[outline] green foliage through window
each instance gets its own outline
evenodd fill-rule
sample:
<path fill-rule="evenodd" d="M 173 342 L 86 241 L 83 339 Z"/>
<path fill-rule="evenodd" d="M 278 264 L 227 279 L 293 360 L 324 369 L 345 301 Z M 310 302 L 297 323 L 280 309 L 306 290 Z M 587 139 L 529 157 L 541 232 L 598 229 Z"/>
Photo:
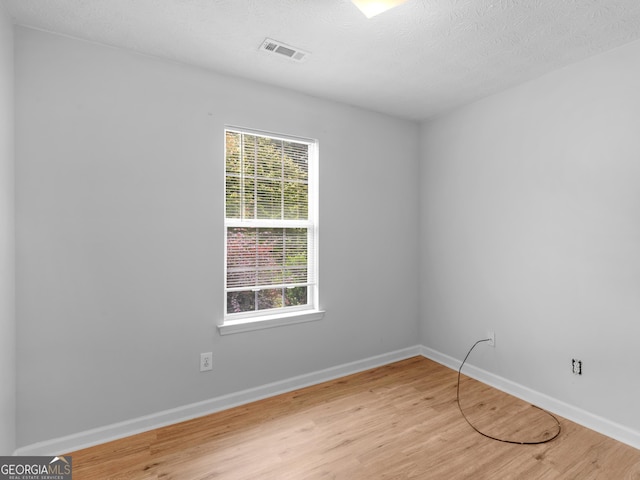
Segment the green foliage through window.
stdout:
<path fill-rule="evenodd" d="M 241 133 L 228 131 L 226 138 L 226 217 L 241 219 L 277 219 L 296 220 L 308 218 L 308 145 Z"/>

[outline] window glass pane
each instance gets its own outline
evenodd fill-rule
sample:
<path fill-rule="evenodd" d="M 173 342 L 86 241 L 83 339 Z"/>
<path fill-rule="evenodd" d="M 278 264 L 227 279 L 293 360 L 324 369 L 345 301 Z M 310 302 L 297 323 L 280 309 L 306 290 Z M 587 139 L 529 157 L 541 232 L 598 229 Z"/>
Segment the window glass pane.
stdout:
<path fill-rule="evenodd" d="M 242 190 L 242 203 L 241 207 L 242 211 L 242 218 L 251 219 L 255 218 L 256 196 L 256 182 L 254 178 L 250 177 L 244 177 L 243 181 Z"/>
<path fill-rule="evenodd" d="M 285 229 L 284 233 L 285 239 L 284 249 L 285 255 L 284 267 L 285 269 L 285 283 L 291 284 L 298 283 L 307 283 L 307 257 L 308 251 L 307 240 L 308 234 L 307 229 L 301 228 L 296 229 Z"/>
<path fill-rule="evenodd" d="M 281 308 L 283 305 L 283 288 L 278 288 L 276 289 L 267 289 L 261 290 L 257 292 L 258 301 L 257 310 L 263 310 L 275 308 Z"/>
<path fill-rule="evenodd" d="M 299 287 L 285 288 L 285 306 L 294 306 L 303 305 L 307 304 L 307 286 L 301 286 Z"/>
<path fill-rule="evenodd" d="M 226 136 L 226 162 L 225 166 L 226 174 L 226 214 L 227 218 L 239 218 L 241 210 L 240 207 L 240 187 L 241 181 L 240 177 L 241 165 L 240 147 L 241 139 L 240 134 L 233 132 L 228 132 Z"/>
<path fill-rule="evenodd" d="M 255 291 L 249 291 L 227 292 L 227 314 L 236 313 L 240 313 L 255 310 Z"/>
<path fill-rule="evenodd" d="M 285 182 L 284 185 L 284 203 L 283 207 L 284 211 L 284 218 L 288 220 L 304 220 L 308 219 L 308 185 L 303 183 Z"/>
<path fill-rule="evenodd" d="M 257 284 L 257 273 L 256 268 L 258 251 L 256 247 L 257 237 L 255 230 L 246 228 L 229 228 L 227 232 L 227 288 L 254 286 Z"/>
<path fill-rule="evenodd" d="M 242 135 L 242 174 L 250 176 L 255 176 L 256 172 L 256 160 L 257 144 L 257 140 L 256 136 L 250 135 Z"/>
<path fill-rule="evenodd" d="M 259 138 L 256 163 L 256 175 L 259 177 L 265 177 L 274 179 L 278 179 L 282 178 L 282 148 L 281 141 L 267 138 Z"/>
<path fill-rule="evenodd" d="M 283 229 L 258 229 L 257 234 L 258 244 L 257 285 L 274 285 L 283 284 L 284 280 L 283 263 L 283 253 L 284 246 Z"/>
<path fill-rule="evenodd" d="M 227 288 L 306 283 L 308 279 L 307 265 L 308 251 L 307 239 L 308 233 L 306 228 L 283 228 L 261 229 L 234 227 L 227 229 Z"/>
<path fill-rule="evenodd" d="M 226 139 L 226 174 L 240 174 L 241 170 L 240 165 L 240 159 L 241 161 L 240 152 L 241 136 L 239 133 L 231 132 L 227 132 Z"/>
<path fill-rule="evenodd" d="M 278 140 L 260 136 L 227 132 L 226 143 L 226 189 L 227 218 L 268 219 L 283 219 L 295 220 L 308 218 L 308 172 L 309 148 L 307 144 Z"/>
<path fill-rule="evenodd" d="M 240 218 L 241 210 L 240 181 L 240 176 L 226 176 L 226 218 Z"/>
<path fill-rule="evenodd" d="M 305 144 L 283 141 L 284 163 L 284 176 L 285 180 L 295 180 L 303 182 L 308 182 L 308 145 Z"/>
<path fill-rule="evenodd" d="M 284 219 L 308 219 L 308 145 L 291 142 L 283 142 L 284 161 L 283 168 L 284 177 L 283 178 L 284 190 L 283 201 Z"/>
<path fill-rule="evenodd" d="M 262 219 L 281 219 L 282 217 L 281 209 L 282 201 L 282 184 L 280 180 L 275 181 L 271 180 L 257 179 L 257 208 L 258 206 L 257 218 Z"/>

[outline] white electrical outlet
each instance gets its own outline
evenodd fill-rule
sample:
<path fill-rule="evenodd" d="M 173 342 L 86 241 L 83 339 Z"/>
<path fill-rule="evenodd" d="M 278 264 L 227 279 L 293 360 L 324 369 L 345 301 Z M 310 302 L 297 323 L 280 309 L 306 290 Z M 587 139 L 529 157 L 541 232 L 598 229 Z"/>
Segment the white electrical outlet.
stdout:
<path fill-rule="evenodd" d="M 490 340 L 487 342 L 489 346 L 494 347 L 495 347 L 495 332 L 491 331 L 488 331 L 487 334 L 487 338 Z"/>
<path fill-rule="evenodd" d="M 200 358 L 200 372 L 212 370 L 212 352 L 209 352 L 205 353 L 201 353 Z"/>

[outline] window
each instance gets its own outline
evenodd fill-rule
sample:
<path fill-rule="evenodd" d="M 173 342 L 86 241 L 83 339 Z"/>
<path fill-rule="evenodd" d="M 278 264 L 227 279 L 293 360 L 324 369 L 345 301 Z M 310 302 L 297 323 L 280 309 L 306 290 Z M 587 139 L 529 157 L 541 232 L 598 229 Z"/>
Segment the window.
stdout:
<path fill-rule="evenodd" d="M 309 321 L 317 311 L 317 141 L 272 135 L 243 129 L 226 128 L 225 135 L 225 317 L 220 332 L 229 333 L 296 321 Z M 246 324 L 266 322 L 257 327 Z"/>

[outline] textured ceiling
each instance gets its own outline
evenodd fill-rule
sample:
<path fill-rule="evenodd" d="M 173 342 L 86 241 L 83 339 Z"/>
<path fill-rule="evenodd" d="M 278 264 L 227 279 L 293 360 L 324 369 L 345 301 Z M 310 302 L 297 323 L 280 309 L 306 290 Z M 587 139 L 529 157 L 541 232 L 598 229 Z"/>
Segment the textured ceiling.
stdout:
<path fill-rule="evenodd" d="M 582 59 L 640 38 L 640 0 L 413 0 L 369 20 L 348 0 L 4 0 L 15 23 L 125 48 L 230 74 L 260 81 L 406 118 L 425 119 L 451 108 L 523 82 Z M 297 63 L 257 50 L 266 36 L 312 53 L 305 62 Z"/>

